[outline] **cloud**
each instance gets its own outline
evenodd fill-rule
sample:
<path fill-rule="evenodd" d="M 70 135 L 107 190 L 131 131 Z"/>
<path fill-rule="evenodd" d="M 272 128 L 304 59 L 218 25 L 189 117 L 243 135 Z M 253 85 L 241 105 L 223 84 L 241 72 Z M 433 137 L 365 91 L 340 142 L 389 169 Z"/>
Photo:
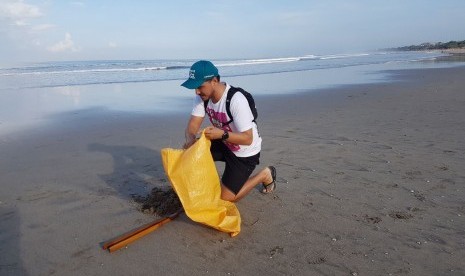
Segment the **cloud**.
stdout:
<path fill-rule="evenodd" d="M 50 51 L 51 52 L 63 52 L 67 51 L 76 52 L 80 50 L 76 47 L 75 46 L 74 42 L 72 39 L 71 34 L 67 33 L 66 32 L 64 40 L 60 41 L 54 45 L 51 46 L 46 49 Z"/>
<path fill-rule="evenodd" d="M 28 20 L 36 18 L 43 16 L 43 14 L 40 10 L 39 7 L 25 3 L 21 0 L 15 1 L 6 1 L 0 4 L 0 21 L 6 21 L 9 25 L 24 26 L 29 25 Z"/>
<path fill-rule="evenodd" d="M 55 25 L 51 24 L 41 24 L 37 25 L 31 26 L 31 31 L 35 32 L 39 32 L 48 30 L 56 27 Z"/>
<path fill-rule="evenodd" d="M 116 48 L 118 46 L 115 42 L 111 42 L 111 40 L 108 44 L 108 47 L 111 48 Z"/>
<path fill-rule="evenodd" d="M 0 0 L 0 25 L 0 32 L 4 32 L 5 38 L 12 40 L 13 43 L 19 43 L 28 44 L 28 41 L 37 40 L 37 35 L 55 27 L 55 25 L 36 22 L 45 16 L 45 15 L 38 6 L 25 3 L 23 0 Z M 37 43 L 32 43 L 33 45 L 37 45 Z"/>
<path fill-rule="evenodd" d="M 73 1 L 75 2 L 71 2 L 71 5 L 81 7 L 85 7 L 85 3 L 80 1 Z"/>

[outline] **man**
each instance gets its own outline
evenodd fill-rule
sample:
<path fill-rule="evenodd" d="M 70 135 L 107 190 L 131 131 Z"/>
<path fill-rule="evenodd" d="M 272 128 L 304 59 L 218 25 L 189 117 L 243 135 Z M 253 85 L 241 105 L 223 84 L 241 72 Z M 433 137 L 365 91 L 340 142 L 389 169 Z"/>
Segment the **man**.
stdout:
<path fill-rule="evenodd" d="M 246 98 L 241 92 L 236 92 L 233 96 L 230 103 L 230 111 L 232 118 L 226 112 L 226 103 L 227 93 L 232 88 L 229 84 L 221 82 L 218 70 L 210 61 L 201 60 L 192 65 L 189 72 L 189 78 L 181 85 L 189 89 L 195 89 L 196 96 L 194 102 L 194 106 L 185 132 L 186 136 L 186 141 L 184 148 L 190 147 L 196 140 L 196 135 L 199 131 L 206 113 L 212 125 L 204 129 L 205 137 L 212 141 L 211 150 L 214 161 L 225 161 L 225 169 L 221 181 L 221 196 L 223 200 L 235 202 L 241 199 L 258 184 L 263 184 L 263 193 L 272 193 L 276 187 L 276 169 L 272 166 L 266 167 L 256 174 L 250 177 L 259 161 L 262 139 L 258 132 L 258 128 Z M 208 101 L 207 107 L 203 102 Z M 234 120 L 228 124 L 230 119 Z"/>

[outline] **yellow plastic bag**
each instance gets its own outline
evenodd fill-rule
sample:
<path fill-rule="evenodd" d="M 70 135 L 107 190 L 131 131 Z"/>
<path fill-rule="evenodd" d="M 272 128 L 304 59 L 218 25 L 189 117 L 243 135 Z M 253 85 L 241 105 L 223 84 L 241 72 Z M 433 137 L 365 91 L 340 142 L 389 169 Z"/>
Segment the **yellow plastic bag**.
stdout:
<path fill-rule="evenodd" d="M 225 201 L 220 198 L 221 192 L 220 181 L 210 150 L 211 141 L 206 138 L 202 132 L 200 139 L 193 145 L 186 150 L 178 149 L 165 148 L 161 150 L 162 159 L 165 172 L 178 196 L 188 217 L 194 221 L 207 225 L 221 231 L 229 233 L 233 237 L 239 234 L 241 221 L 240 214 L 234 203 Z"/>

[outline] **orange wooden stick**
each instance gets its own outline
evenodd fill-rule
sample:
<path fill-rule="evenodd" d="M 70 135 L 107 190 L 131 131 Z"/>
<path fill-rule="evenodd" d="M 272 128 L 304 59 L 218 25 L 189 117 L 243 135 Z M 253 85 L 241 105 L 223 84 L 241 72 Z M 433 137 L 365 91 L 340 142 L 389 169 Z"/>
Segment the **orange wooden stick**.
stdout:
<path fill-rule="evenodd" d="M 179 214 L 183 212 L 183 210 L 181 210 L 168 217 L 162 218 L 150 223 L 144 225 L 117 237 L 104 243 L 102 247 L 107 250 L 111 253 L 120 249 L 124 247 L 130 243 L 150 233 L 157 229 L 161 226 L 175 219 Z"/>

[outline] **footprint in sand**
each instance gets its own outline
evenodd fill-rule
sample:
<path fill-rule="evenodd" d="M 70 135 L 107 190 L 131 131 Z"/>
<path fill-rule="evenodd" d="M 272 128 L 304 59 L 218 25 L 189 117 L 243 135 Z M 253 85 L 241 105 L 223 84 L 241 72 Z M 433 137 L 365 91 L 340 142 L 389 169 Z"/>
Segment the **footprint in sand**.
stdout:
<path fill-rule="evenodd" d="M 395 219 L 400 219 L 405 220 L 413 218 L 413 215 L 410 214 L 406 212 L 400 211 L 393 211 L 389 213 L 389 216 Z"/>

